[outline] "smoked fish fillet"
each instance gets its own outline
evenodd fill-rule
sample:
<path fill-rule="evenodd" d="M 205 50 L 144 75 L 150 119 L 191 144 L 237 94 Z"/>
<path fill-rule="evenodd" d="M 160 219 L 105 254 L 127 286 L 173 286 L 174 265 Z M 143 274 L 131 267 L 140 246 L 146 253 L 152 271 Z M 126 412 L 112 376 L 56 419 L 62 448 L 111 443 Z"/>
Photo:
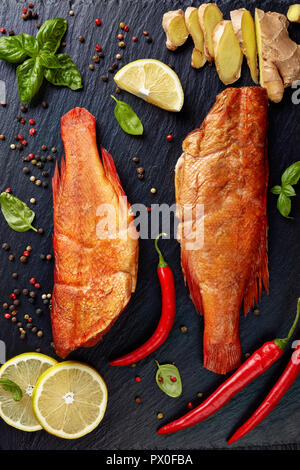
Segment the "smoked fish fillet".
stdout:
<path fill-rule="evenodd" d="M 61 358 L 65 358 L 70 352 L 80 347 L 90 347 L 96 344 L 112 326 L 128 303 L 136 287 L 138 256 L 138 239 L 136 230 L 133 224 L 133 216 L 121 185 L 112 157 L 105 149 L 101 147 L 102 163 L 97 148 L 95 119 L 85 108 L 74 108 L 61 118 L 61 132 L 66 157 L 62 159 L 60 173 L 57 165 L 52 183 L 53 190 L 54 226 L 53 244 L 55 259 L 54 284 L 51 315 L 53 336 L 56 352 Z M 101 210 L 107 205 L 112 209 L 115 215 L 116 224 L 113 237 L 101 231 L 99 236 L 99 223 L 109 213 Z"/>
<path fill-rule="evenodd" d="M 177 238 L 181 245 L 181 262 L 184 277 L 188 285 L 191 297 L 197 310 L 204 315 L 204 330 L 203 347 L 204 367 L 216 373 L 225 374 L 239 366 L 241 358 L 241 349 L 239 335 L 239 321 L 241 305 L 246 315 L 251 306 L 255 305 L 262 293 L 262 284 L 267 292 L 269 282 L 267 248 L 267 234 L 268 224 L 266 212 L 266 205 L 268 178 L 267 143 L 266 133 L 267 127 L 267 109 L 268 105 L 266 90 L 260 87 L 245 87 L 243 88 L 229 88 L 218 95 L 215 104 L 200 127 L 189 134 L 183 142 L 183 153 L 176 164 L 175 179 L 177 214 L 179 221 Z M 200 223 L 203 230 L 203 243 L 191 249 L 190 241 L 196 232 L 195 223 Z M 203 215 L 197 215 L 196 210 L 197 205 L 203 205 Z M 183 208 L 189 205 L 192 207 L 190 213 Z"/>

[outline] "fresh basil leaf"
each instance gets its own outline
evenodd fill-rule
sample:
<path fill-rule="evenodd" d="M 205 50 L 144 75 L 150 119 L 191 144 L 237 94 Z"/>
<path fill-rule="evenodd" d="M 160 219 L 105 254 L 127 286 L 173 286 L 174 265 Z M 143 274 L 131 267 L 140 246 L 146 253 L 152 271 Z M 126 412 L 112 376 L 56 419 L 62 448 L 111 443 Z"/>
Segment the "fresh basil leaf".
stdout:
<path fill-rule="evenodd" d="M 40 63 L 43 67 L 52 69 L 61 68 L 61 64 L 57 56 L 52 53 L 47 52 L 49 51 L 44 51 L 42 50 L 39 55 L 39 57 Z"/>
<path fill-rule="evenodd" d="M 272 189 L 271 187 L 271 192 L 274 194 L 280 194 L 282 189 L 281 186 L 278 185 L 274 186 Z"/>
<path fill-rule="evenodd" d="M 297 161 L 286 169 L 283 174 L 281 179 L 282 181 L 282 185 L 294 185 L 298 183 L 300 176 L 300 161 Z"/>
<path fill-rule="evenodd" d="M 71 58 L 68 54 L 57 54 L 56 57 L 60 64 L 60 68 L 50 69 L 44 69 L 44 75 L 47 80 L 54 85 L 61 86 L 66 86 L 73 90 L 76 90 L 82 88 L 82 79 L 79 71 L 77 67 Z"/>
<path fill-rule="evenodd" d="M 12 381 L 8 379 L 0 379 L 0 384 L 5 391 L 12 393 L 14 401 L 19 401 L 21 400 L 23 396 L 22 391 L 18 385 Z"/>
<path fill-rule="evenodd" d="M 277 207 L 279 211 L 284 217 L 288 218 L 290 217 L 288 217 L 291 211 L 291 199 L 282 193 L 278 196 Z"/>
<path fill-rule="evenodd" d="M 179 371 L 177 367 L 171 364 L 160 365 L 157 360 L 156 362 L 158 369 L 156 375 L 156 381 L 159 388 L 167 395 L 175 398 L 180 396 L 182 392 L 182 384 L 181 377 Z"/>
<path fill-rule="evenodd" d="M 288 185 L 284 185 L 286 186 L 282 186 L 282 190 L 281 191 L 285 196 L 289 197 L 296 196 L 296 193 L 293 187 L 294 186 Z"/>
<path fill-rule="evenodd" d="M 36 38 L 38 42 L 41 49 L 43 50 L 47 50 L 53 53 L 56 52 L 67 29 L 67 20 L 63 18 L 55 18 L 47 21 L 42 25 L 37 34 Z"/>
<path fill-rule="evenodd" d="M 25 232 L 31 229 L 37 232 L 37 229 L 31 225 L 35 217 L 35 213 L 22 201 L 16 197 L 9 193 L 4 192 L 0 194 L 0 200 L 1 208 L 3 215 L 7 222 L 10 227 L 17 232 Z"/>
<path fill-rule="evenodd" d="M 10 63 L 18 63 L 22 62 L 26 59 L 28 55 L 27 51 L 23 49 L 22 40 L 21 42 L 20 36 L 6 36 L 0 38 L 0 59 L 4 60 Z"/>
<path fill-rule="evenodd" d="M 39 47 L 37 39 L 35 37 L 25 33 L 21 33 L 21 35 L 19 36 L 21 44 L 23 49 L 27 54 L 29 56 L 33 58 L 34 58 L 38 55 L 39 51 Z"/>
<path fill-rule="evenodd" d="M 143 135 L 143 126 L 141 121 L 137 115 L 130 106 L 130 105 L 125 102 L 117 100 L 112 94 L 111 97 L 117 102 L 114 112 L 115 117 L 118 122 L 120 126 L 127 134 L 134 135 Z"/>
<path fill-rule="evenodd" d="M 43 68 L 40 63 L 39 56 L 35 59 L 31 58 L 31 59 L 26 60 L 23 64 L 18 66 L 16 72 L 17 76 L 17 80 L 19 91 L 19 95 L 21 102 L 25 104 L 30 101 L 33 97 L 39 90 L 42 84 L 43 80 Z"/>

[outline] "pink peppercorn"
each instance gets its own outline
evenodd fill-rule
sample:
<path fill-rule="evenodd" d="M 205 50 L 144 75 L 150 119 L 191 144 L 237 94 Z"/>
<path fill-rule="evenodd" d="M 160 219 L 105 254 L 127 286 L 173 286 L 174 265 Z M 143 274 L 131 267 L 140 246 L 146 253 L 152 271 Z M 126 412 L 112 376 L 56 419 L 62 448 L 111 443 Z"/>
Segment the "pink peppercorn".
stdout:
<path fill-rule="evenodd" d="M 4 316 L 5 319 L 10 319 L 11 317 L 12 316 L 8 313 L 7 312 Z"/>
<path fill-rule="evenodd" d="M 101 24 L 101 22 L 100 18 L 96 18 L 95 20 L 95 24 L 98 26 L 102 25 Z"/>
<path fill-rule="evenodd" d="M 10 299 L 11 299 L 15 300 L 16 298 L 16 294 L 12 293 L 11 295 L 10 293 Z"/>
<path fill-rule="evenodd" d="M 137 42 L 138 40 L 139 39 L 135 36 L 133 36 L 132 39 L 133 42 Z"/>
<path fill-rule="evenodd" d="M 22 146 L 27 146 L 28 143 L 27 140 L 22 140 L 22 142 L 20 142 L 24 145 Z"/>
<path fill-rule="evenodd" d="M 193 406 L 192 402 L 189 402 L 188 404 L 188 408 L 191 409 L 193 408 Z"/>
<path fill-rule="evenodd" d="M 31 323 L 32 322 L 32 318 L 30 316 L 27 320 L 28 323 Z"/>
<path fill-rule="evenodd" d="M 0 32 L 3 34 L 5 34 L 6 31 L 5 28 L 1 27 Z"/>
<path fill-rule="evenodd" d="M 35 278 L 31 278 L 29 282 L 30 282 L 30 284 L 34 285 L 36 283 L 36 279 Z"/>
<path fill-rule="evenodd" d="M 12 191 L 10 187 L 8 188 L 6 188 L 5 193 L 11 193 Z"/>
<path fill-rule="evenodd" d="M 34 157 L 34 154 L 33 153 L 29 153 L 28 157 L 31 161 Z"/>
<path fill-rule="evenodd" d="M 173 140 L 173 136 L 170 134 L 166 136 L 166 138 L 167 142 L 171 142 Z"/>
<path fill-rule="evenodd" d="M 178 379 L 174 376 L 170 376 L 170 380 L 173 382 L 176 382 L 177 380 Z"/>
<path fill-rule="evenodd" d="M 123 40 L 124 38 L 123 34 L 118 34 L 117 38 L 119 39 L 117 40 Z"/>
<path fill-rule="evenodd" d="M 23 14 L 26 14 L 28 10 L 26 9 L 28 8 L 23 8 L 22 11 Z"/>
<path fill-rule="evenodd" d="M 35 124 L 35 120 L 33 119 L 29 119 L 29 123 L 30 125 L 34 125 Z"/>
<path fill-rule="evenodd" d="M 97 52 L 101 52 L 102 49 L 100 45 L 97 44 L 95 47 L 95 48 Z"/>
<path fill-rule="evenodd" d="M 22 141 L 24 138 L 20 133 L 18 136 L 18 139 Z"/>
<path fill-rule="evenodd" d="M 35 283 L 34 286 L 37 290 L 38 289 L 41 287 L 39 283 Z"/>
<path fill-rule="evenodd" d="M 36 132 L 37 131 L 33 128 L 32 127 L 29 131 L 29 133 L 32 137 Z"/>
<path fill-rule="evenodd" d="M 128 32 L 130 28 L 128 27 L 130 26 L 126 25 L 124 27 L 124 31 L 127 32 Z"/>
<path fill-rule="evenodd" d="M 29 251 L 25 250 L 27 251 L 24 251 L 23 255 L 27 257 L 31 256 L 30 255 Z"/>
<path fill-rule="evenodd" d="M 141 382 L 141 377 L 138 376 L 135 378 L 136 382 Z"/>

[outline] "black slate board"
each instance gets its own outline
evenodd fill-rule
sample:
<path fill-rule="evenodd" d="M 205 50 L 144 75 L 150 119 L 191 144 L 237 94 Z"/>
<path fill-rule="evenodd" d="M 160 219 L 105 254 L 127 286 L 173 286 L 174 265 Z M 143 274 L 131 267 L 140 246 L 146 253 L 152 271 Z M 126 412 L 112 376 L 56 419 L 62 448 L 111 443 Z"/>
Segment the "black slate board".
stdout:
<path fill-rule="evenodd" d="M 14 66 L 0 63 L 0 79 L 7 81 L 7 109 L 0 108 L 0 133 L 6 134 L 6 140 L 0 143 L 0 175 L 1 191 L 10 186 L 16 195 L 28 202 L 31 197 L 37 197 L 35 225 L 45 227 L 44 237 L 32 232 L 22 234 L 14 233 L 0 216 L 1 243 L 8 240 L 17 259 L 9 263 L 6 252 L 0 251 L 0 303 L 6 301 L 14 287 L 29 287 L 29 277 L 36 276 L 42 285 L 41 292 L 52 292 L 53 263 L 41 262 L 39 254 L 51 252 L 52 224 L 52 190 L 35 187 L 22 172 L 21 155 L 31 152 L 43 154 L 40 150 L 41 144 L 58 147 L 55 155 L 59 161 L 63 150 L 60 138 L 60 117 L 74 106 L 84 106 L 97 117 L 98 140 L 113 154 L 119 174 L 131 203 L 174 203 L 174 167 L 181 150 L 181 143 L 188 132 L 199 126 L 215 100 L 216 94 L 224 89 L 214 69 L 206 65 L 200 72 L 190 68 L 191 40 L 175 54 L 166 50 L 161 23 L 163 13 L 171 9 L 184 8 L 201 2 L 161 0 L 43 0 L 34 2 L 39 15 L 38 23 L 57 16 L 68 18 L 68 28 L 65 49 L 78 64 L 84 78 L 84 91 L 75 92 L 45 84 L 24 117 L 36 119 L 37 136 L 28 138 L 29 144 L 25 152 L 12 151 L 9 146 L 17 133 L 28 135 L 29 124 L 22 126 L 15 120 L 19 107 Z M 221 411 L 205 422 L 189 430 L 165 437 L 155 434 L 158 426 L 185 413 L 189 400 L 198 405 L 197 391 L 207 396 L 224 379 L 202 368 L 202 343 L 203 321 L 197 314 L 185 288 L 180 267 L 178 243 L 173 239 L 160 244 L 175 274 L 178 307 L 175 326 L 168 340 L 157 353 L 139 363 L 136 368 L 109 368 L 108 359 L 139 345 L 152 333 L 159 318 L 161 299 L 156 273 L 157 262 L 152 240 L 140 240 L 140 261 L 137 290 L 128 307 L 114 327 L 95 348 L 74 352 L 71 357 L 94 365 L 107 381 L 109 392 L 108 408 L 101 426 L 91 434 L 77 441 L 64 441 L 42 432 L 27 434 L 9 427 L 0 420 L 0 449 L 226 449 L 226 439 L 256 407 L 282 371 L 290 356 L 290 347 L 280 362 L 235 398 Z M 240 330 L 243 353 L 252 352 L 266 340 L 285 335 L 294 317 L 300 282 L 299 246 L 300 216 L 300 199 L 293 198 L 294 220 L 284 220 L 276 210 L 276 198 L 270 194 L 268 203 L 270 274 L 270 296 L 263 294 L 259 307 L 261 315 L 241 317 Z M 145 129 L 144 138 L 133 138 L 123 133 L 113 117 L 114 104 L 109 96 L 116 89 L 111 75 L 107 85 L 99 78 L 110 66 L 119 51 L 116 38 L 120 20 L 130 25 L 123 54 L 122 64 L 138 58 L 151 57 L 173 64 L 182 82 L 185 93 L 185 104 L 182 112 L 177 115 L 155 108 L 124 92 L 120 96 L 132 105 L 143 121 Z M 269 105 L 269 143 L 270 185 L 278 184 L 283 170 L 299 158 L 300 128 L 299 108 L 291 102 L 292 90 L 287 90 L 283 101 L 278 105 Z M 268 448 L 300 448 L 300 416 L 299 401 L 300 383 L 299 379 L 267 420 L 233 448 L 245 449 Z M 49 313 L 45 307 L 43 317 L 37 319 L 32 305 L 23 297 L 19 317 L 28 312 L 46 334 L 41 340 L 29 332 L 27 341 L 21 341 L 16 327 L 0 315 L 0 339 L 7 343 L 7 358 L 26 351 L 34 351 L 39 345 L 44 353 L 53 355 Z M 176 361 L 183 378 L 183 394 L 178 400 L 167 397 L 156 387 L 154 358 L 162 362 Z M 26 2 L 15 0 L 2 0 L 0 7 L 0 26 L 14 29 L 15 33 L 36 33 L 35 21 L 22 22 L 21 11 Z M 225 1 L 218 2 L 227 19 L 231 9 L 243 7 L 286 12 L 289 1 Z M 88 67 L 97 43 L 102 45 L 106 58 L 91 72 Z M 138 182 L 131 157 L 138 155 L 146 172 L 145 182 Z M 29 243 L 33 248 L 29 263 L 23 266 L 18 259 Z M 242 77 L 235 86 L 252 85 L 245 62 Z M 289 30 L 292 37 L 300 44 L 300 26 L 292 25 Z M 146 28 L 153 39 L 152 45 L 147 44 L 142 34 Z M 175 141 L 170 144 L 165 141 L 165 136 L 171 132 Z M 97 17 L 102 18 L 102 27 L 96 27 L 93 20 Z M 188 326 L 188 334 L 182 335 L 180 325 Z M 41 106 L 42 99 L 50 103 L 46 111 Z M 14 281 L 10 275 L 16 270 L 20 280 Z M 144 402 L 137 406 L 135 398 L 139 394 Z M 164 412 L 164 419 L 159 422 L 155 414 Z M 53 175 L 54 164 L 49 162 L 46 166 Z M 138 44 L 130 41 L 133 34 L 139 37 Z M 158 188 L 156 196 L 149 193 L 152 186 Z M 84 34 L 85 42 L 80 44 L 77 37 Z M 141 383 L 134 382 L 136 374 L 142 377 Z M 69 9 L 74 9 L 75 17 L 68 16 Z M 32 174 L 38 175 L 39 171 L 33 167 Z"/>

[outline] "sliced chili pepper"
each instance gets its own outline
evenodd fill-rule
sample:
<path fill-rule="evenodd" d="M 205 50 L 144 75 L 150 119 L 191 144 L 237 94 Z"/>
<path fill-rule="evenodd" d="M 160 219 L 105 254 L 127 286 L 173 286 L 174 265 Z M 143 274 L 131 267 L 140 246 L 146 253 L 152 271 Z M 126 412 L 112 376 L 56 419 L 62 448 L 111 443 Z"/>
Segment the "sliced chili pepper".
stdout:
<path fill-rule="evenodd" d="M 235 442 L 246 435 L 263 421 L 272 411 L 277 405 L 296 380 L 300 373 L 300 341 L 298 341 L 298 345 L 291 358 L 286 368 L 280 378 L 271 390 L 263 402 L 255 412 L 235 433 L 228 442 L 229 445 Z"/>
<path fill-rule="evenodd" d="M 157 270 L 162 292 L 162 311 L 160 320 L 156 330 L 150 339 L 143 345 L 132 352 L 120 358 L 110 362 L 110 366 L 125 366 L 141 360 L 149 355 L 161 346 L 167 338 L 174 324 L 176 308 L 176 300 L 174 279 L 172 271 L 163 257 L 161 252 L 158 247 L 158 240 L 163 234 L 159 234 L 155 241 L 155 247 L 159 257 L 159 262 Z"/>
<path fill-rule="evenodd" d="M 266 343 L 249 357 L 231 377 L 230 377 L 200 405 L 193 410 L 182 417 L 164 426 L 158 430 L 158 434 L 168 434 L 185 429 L 201 422 L 215 413 L 231 400 L 234 396 L 251 382 L 271 367 L 282 355 L 286 345 L 293 333 L 297 325 L 300 313 L 300 300 L 299 298 L 296 318 L 290 331 L 287 337 L 283 339 L 276 339 Z"/>

